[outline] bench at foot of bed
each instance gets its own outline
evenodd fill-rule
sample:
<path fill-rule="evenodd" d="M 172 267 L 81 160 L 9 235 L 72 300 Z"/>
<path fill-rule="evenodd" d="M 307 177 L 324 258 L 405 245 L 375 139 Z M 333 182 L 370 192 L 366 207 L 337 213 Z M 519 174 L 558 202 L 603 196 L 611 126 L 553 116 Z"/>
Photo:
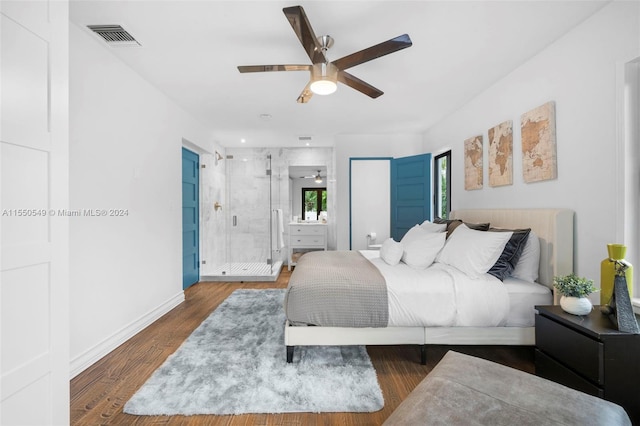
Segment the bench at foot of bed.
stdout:
<path fill-rule="evenodd" d="M 450 350 L 443 358 L 400 404 L 382 426 L 419 425 L 481 424 L 492 425 L 541 425 L 548 424 L 575 425 L 620 425 L 631 426 L 631 421 L 623 408 L 616 404 L 566 387 L 540 377 L 486 360 L 455 352 Z"/>

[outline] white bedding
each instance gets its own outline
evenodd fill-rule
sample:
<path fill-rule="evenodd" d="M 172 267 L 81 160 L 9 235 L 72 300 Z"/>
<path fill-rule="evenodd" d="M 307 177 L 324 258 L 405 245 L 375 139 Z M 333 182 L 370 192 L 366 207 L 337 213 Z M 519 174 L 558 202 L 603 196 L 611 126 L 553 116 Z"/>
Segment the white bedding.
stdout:
<path fill-rule="evenodd" d="M 361 253 L 377 267 L 386 280 L 388 294 L 389 316 L 389 327 L 409 326 L 440 327 L 462 326 L 491 327 L 506 325 L 510 304 L 507 289 L 500 280 L 488 274 L 474 280 L 453 267 L 437 263 L 425 270 L 414 269 L 402 263 L 391 267 L 381 259 L 378 251 L 361 251 Z"/>
<path fill-rule="evenodd" d="M 553 294 L 549 288 L 541 284 L 529 282 L 512 277 L 504 279 L 504 285 L 509 295 L 510 305 L 506 323 L 505 325 L 509 327 L 534 327 L 535 317 L 534 307 L 537 305 L 553 305 Z"/>

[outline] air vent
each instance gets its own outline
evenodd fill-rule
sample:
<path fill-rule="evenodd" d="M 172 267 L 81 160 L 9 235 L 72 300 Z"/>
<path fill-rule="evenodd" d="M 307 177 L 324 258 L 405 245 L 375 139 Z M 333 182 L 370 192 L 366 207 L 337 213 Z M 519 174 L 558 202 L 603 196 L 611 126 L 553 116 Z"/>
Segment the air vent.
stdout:
<path fill-rule="evenodd" d="M 298 139 L 300 141 L 311 141 L 312 139 L 312 137 L 310 136 L 299 136 Z"/>
<path fill-rule="evenodd" d="M 115 47 L 122 46 L 141 46 L 139 42 L 128 32 L 120 25 L 88 25 L 87 27 L 98 35 L 110 45 Z"/>

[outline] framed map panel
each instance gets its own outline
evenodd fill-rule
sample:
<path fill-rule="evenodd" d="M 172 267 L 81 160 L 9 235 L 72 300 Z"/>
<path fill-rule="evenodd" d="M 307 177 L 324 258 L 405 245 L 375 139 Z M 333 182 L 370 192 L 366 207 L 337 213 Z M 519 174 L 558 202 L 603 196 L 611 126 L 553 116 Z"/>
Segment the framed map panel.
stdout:
<path fill-rule="evenodd" d="M 523 173 L 524 181 L 528 183 L 532 182 L 548 180 L 557 178 L 556 128 L 555 121 L 555 103 L 551 101 L 526 113 L 521 115 L 521 133 L 522 145 Z"/>
<path fill-rule="evenodd" d="M 510 119 L 488 130 L 489 148 L 488 146 L 489 160 L 489 186 L 494 187 L 508 185 L 513 185 L 513 123 Z"/>
<path fill-rule="evenodd" d="M 464 160 L 465 182 L 465 190 L 470 190 L 481 189 L 483 185 L 483 136 L 481 135 L 464 140 Z"/>

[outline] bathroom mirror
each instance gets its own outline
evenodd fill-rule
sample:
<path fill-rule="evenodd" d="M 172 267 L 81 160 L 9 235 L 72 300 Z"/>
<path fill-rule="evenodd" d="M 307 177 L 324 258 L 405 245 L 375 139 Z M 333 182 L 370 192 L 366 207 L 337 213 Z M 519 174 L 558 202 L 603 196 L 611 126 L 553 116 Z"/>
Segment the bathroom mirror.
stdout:
<path fill-rule="evenodd" d="M 290 192 L 290 208 L 292 219 L 298 219 L 299 221 L 312 222 L 318 221 L 322 222 L 327 220 L 327 166 L 289 166 Z"/>

